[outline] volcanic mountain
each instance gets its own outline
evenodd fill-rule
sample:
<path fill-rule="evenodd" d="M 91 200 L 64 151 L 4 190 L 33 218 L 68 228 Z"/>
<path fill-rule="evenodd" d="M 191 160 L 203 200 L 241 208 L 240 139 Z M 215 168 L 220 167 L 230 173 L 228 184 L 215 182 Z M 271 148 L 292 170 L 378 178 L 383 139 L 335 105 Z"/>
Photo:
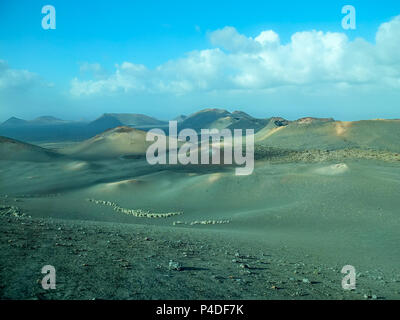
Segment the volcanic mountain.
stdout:
<path fill-rule="evenodd" d="M 60 155 L 54 152 L 37 146 L 12 139 L 0 136 L 0 160 L 23 161 L 31 161 L 36 162 L 49 161 L 54 160 L 60 157 Z"/>
<path fill-rule="evenodd" d="M 267 125 L 270 119 L 258 119 L 251 116 L 244 112 L 238 111 L 230 112 L 226 110 L 222 109 L 204 109 L 189 116 L 179 123 L 179 129 L 190 128 L 198 131 L 201 129 L 212 129 L 210 128 L 223 129 L 225 128 L 230 129 L 253 129 L 257 131 Z"/>
<path fill-rule="evenodd" d="M 105 113 L 100 117 L 88 124 L 89 129 L 99 132 L 120 126 L 141 127 L 151 127 L 162 126 L 166 125 L 167 122 L 156 119 L 152 117 L 141 114 L 117 113 Z"/>
<path fill-rule="evenodd" d="M 395 152 L 400 152 L 400 120 L 367 120 L 350 122 L 338 121 L 330 119 L 303 118 L 298 120 L 291 122 L 284 126 L 278 126 L 274 123 L 270 123 L 255 135 L 255 143 L 267 146 L 298 150 L 316 149 L 323 150 L 333 150 L 349 148 L 357 148 L 383 150 Z"/>
<path fill-rule="evenodd" d="M 148 148 L 154 141 L 146 141 L 146 135 L 153 136 L 155 134 L 125 126 L 120 126 L 106 131 L 80 143 L 77 145 L 63 149 L 62 153 L 69 155 L 76 158 L 85 159 L 107 159 L 125 156 L 126 157 L 140 157 L 145 155 Z"/>

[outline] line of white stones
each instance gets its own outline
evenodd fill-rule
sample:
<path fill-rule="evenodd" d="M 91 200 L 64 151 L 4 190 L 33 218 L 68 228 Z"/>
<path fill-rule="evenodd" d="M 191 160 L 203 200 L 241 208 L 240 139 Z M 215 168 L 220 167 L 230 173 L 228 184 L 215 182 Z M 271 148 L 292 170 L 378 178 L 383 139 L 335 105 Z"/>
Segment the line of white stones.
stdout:
<path fill-rule="evenodd" d="M 129 209 L 121 207 L 117 204 L 114 202 L 109 201 L 92 199 L 88 198 L 87 201 L 92 202 L 96 204 L 108 206 L 112 207 L 115 211 L 130 215 L 137 217 L 152 218 L 166 218 L 183 214 L 183 212 L 177 212 L 157 213 L 153 213 L 147 210 L 139 209 Z"/>

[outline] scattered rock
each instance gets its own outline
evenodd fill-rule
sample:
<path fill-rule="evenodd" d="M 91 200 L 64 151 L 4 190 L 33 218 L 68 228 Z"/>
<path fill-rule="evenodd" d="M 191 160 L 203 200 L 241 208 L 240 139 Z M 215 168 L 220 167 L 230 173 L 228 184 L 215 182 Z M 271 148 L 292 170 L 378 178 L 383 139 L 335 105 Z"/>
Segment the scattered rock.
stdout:
<path fill-rule="evenodd" d="M 169 263 L 169 270 L 178 271 L 182 271 L 183 269 L 183 267 L 181 263 L 174 261 L 170 260 Z"/>

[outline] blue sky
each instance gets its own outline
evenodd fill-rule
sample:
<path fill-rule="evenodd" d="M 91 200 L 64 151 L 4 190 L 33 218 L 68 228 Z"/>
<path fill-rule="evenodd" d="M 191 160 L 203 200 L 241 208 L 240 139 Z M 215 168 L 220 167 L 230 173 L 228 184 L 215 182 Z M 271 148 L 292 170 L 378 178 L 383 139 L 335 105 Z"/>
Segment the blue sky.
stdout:
<path fill-rule="evenodd" d="M 104 112 L 132 112 L 145 113 L 167 119 L 181 113 L 188 114 L 204 107 L 217 107 L 243 110 L 260 117 L 279 115 L 291 118 L 306 116 L 332 116 L 346 120 L 381 117 L 396 117 L 400 99 L 397 81 L 399 73 L 399 61 L 384 52 L 397 49 L 395 41 L 399 41 L 396 18 L 400 13 L 400 2 L 396 0 L 364 1 L 207 1 L 158 1 L 50 0 L 45 2 L 36 0 L 1 0 L 0 5 L 0 71 L 0 121 L 12 116 L 27 118 L 48 114 L 71 119 L 94 118 Z M 330 43 L 326 57 L 321 63 L 305 65 L 297 60 L 302 53 L 306 58 L 316 53 L 306 53 L 299 46 L 320 48 L 320 44 Z M 344 30 L 341 26 L 341 7 L 348 3 L 357 9 L 357 30 Z M 253 42 L 261 32 L 270 30 L 279 35 L 279 48 L 253 48 Z M 41 26 L 41 7 L 51 3 L 56 9 L 57 30 L 43 30 Z M 333 72 L 330 64 L 338 63 L 336 69 L 347 68 L 348 56 L 353 49 L 355 53 L 354 61 L 359 64 L 349 76 L 349 81 Z M 375 43 L 376 34 L 381 25 L 392 21 L 392 25 L 379 48 Z M 379 78 L 385 79 L 384 84 L 368 75 L 367 64 L 378 55 L 387 59 L 377 58 L 372 62 L 371 73 L 382 73 Z M 364 43 L 358 44 L 357 37 L 377 48 L 375 54 L 364 54 L 370 50 Z M 293 41 L 293 34 L 321 30 L 323 34 L 308 34 Z M 275 60 L 282 53 L 297 63 Z M 332 58 L 332 50 L 345 51 L 347 55 Z M 327 32 L 344 35 L 346 39 L 327 36 Z M 281 74 L 263 78 L 258 69 L 267 74 Z M 289 53 L 282 47 L 295 44 Z M 306 75 L 301 72 L 299 65 L 305 70 L 313 69 Z M 258 67 L 255 61 L 267 59 Z M 250 48 L 244 53 L 243 46 Z"/>

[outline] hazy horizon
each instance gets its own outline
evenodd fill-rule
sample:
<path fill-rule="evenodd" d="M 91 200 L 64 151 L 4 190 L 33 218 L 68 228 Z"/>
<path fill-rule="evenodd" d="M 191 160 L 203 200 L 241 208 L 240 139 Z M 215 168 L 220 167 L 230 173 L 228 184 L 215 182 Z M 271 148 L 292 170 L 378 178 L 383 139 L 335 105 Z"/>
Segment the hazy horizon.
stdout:
<path fill-rule="evenodd" d="M 400 42 L 400 3 L 396 1 L 380 1 L 379 5 L 363 1 L 353 1 L 357 19 L 356 30 L 344 29 L 341 24 L 343 17 L 341 0 L 322 4 L 315 1 L 265 3 L 257 0 L 244 4 L 221 1 L 217 4 L 207 1 L 195 4 L 181 1 L 154 3 L 154 7 L 140 2 L 99 1 L 94 8 L 91 2 L 66 2 L 55 0 L 51 3 L 56 9 L 56 29 L 43 30 L 41 23 L 44 16 L 41 12 L 43 2 L 36 1 L 2 2 L 0 6 L 0 119 L 4 121 L 13 116 L 24 119 L 31 119 L 45 114 L 64 119 L 94 119 L 104 113 L 141 113 L 162 119 L 169 119 L 181 114 L 187 115 L 204 108 L 218 108 L 244 111 L 258 118 L 273 116 L 295 119 L 307 116 L 351 120 L 397 117 L 400 98 Z"/>
<path fill-rule="evenodd" d="M 106 112 L 99 115 L 93 118 L 87 118 L 78 116 L 69 118 L 63 118 L 57 117 L 51 114 L 39 114 L 30 118 L 22 118 L 14 116 L 8 117 L 10 118 L 0 119 L 0 124 L 3 123 L 12 118 L 16 118 L 27 121 L 31 121 L 39 118 L 46 117 L 52 117 L 56 118 L 60 120 L 68 121 L 85 122 L 91 122 L 99 118 L 105 114 L 141 114 L 152 117 L 158 120 L 167 121 L 171 121 L 175 118 L 182 115 L 189 116 L 199 111 L 207 109 L 223 109 L 227 111 L 232 113 L 236 111 L 242 111 L 244 110 L 238 109 L 229 109 L 214 107 L 208 108 L 201 108 L 194 112 L 189 114 L 177 114 L 169 118 L 162 118 L 157 116 L 144 113 L 128 112 Z M 332 118 L 336 121 L 353 121 L 376 120 L 396 120 L 400 119 L 399 117 L 386 118 L 380 117 L 375 118 L 355 119 L 348 120 L 340 119 L 332 117 L 322 117 L 306 115 L 301 116 L 297 118 L 287 118 L 280 115 L 272 114 L 274 115 L 267 115 L 259 117 L 256 117 L 252 114 L 244 111 L 254 118 L 265 119 L 276 117 L 281 117 L 287 120 L 292 121 L 298 120 L 298 119 L 311 117 L 312 118 Z"/>

